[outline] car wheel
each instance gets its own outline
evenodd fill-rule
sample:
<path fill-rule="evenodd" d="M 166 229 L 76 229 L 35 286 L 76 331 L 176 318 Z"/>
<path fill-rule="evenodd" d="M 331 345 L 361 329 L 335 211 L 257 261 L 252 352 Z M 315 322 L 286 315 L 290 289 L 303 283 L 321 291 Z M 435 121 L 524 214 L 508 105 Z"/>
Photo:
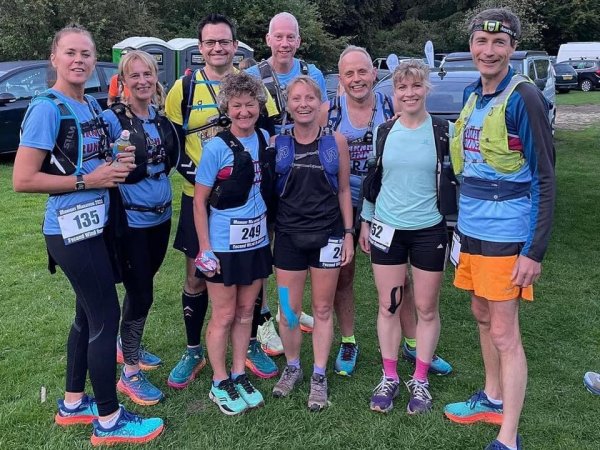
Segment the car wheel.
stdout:
<path fill-rule="evenodd" d="M 592 83 L 590 80 L 586 79 L 580 82 L 580 87 L 582 91 L 587 92 L 591 91 L 593 87 Z"/>

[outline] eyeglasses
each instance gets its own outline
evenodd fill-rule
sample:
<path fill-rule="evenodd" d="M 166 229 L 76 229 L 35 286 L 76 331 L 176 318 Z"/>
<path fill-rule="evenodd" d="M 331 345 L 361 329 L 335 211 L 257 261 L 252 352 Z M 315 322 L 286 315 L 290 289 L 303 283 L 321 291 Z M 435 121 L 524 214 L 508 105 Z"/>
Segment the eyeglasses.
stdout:
<path fill-rule="evenodd" d="M 201 41 L 202 45 L 208 48 L 214 48 L 217 43 L 223 48 L 227 48 L 231 46 L 233 42 L 233 40 L 229 39 L 222 39 L 220 40 L 207 40 Z"/>

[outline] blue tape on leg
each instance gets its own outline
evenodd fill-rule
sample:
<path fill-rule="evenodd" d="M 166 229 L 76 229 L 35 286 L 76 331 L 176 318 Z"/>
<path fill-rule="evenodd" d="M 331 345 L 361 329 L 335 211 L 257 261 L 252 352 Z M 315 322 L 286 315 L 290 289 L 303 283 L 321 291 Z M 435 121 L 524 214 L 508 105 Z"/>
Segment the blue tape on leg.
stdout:
<path fill-rule="evenodd" d="M 279 299 L 282 312 L 285 317 L 287 322 L 290 329 L 295 329 L 299 324 L 299 320 L 292 308 L 290 303 L 289 296 L 289 288 L 281 285 L 278 289 Z"/>

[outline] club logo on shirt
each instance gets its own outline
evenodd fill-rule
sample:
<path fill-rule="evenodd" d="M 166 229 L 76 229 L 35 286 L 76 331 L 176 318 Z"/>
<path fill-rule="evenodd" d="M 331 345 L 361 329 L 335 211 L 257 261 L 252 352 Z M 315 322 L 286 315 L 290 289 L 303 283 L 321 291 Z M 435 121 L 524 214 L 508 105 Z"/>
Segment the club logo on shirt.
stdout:
<path fill-rule="evenodd" d="M 480 152 L 479 146 L 480 138 L 481 128 L 471 126 L 467 126 L 464 132 L 463 139 L 464 150 L 469 151 L 476 152 Z"/>

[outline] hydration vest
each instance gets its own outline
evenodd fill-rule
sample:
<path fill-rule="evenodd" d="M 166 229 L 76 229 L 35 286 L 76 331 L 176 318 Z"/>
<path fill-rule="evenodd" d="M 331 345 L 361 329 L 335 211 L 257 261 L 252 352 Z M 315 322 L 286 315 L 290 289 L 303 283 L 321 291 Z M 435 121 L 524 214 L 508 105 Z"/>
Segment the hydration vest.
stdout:
<path fill-rule="evenodd" d="M 374 119 L 377 111 L 377 106 L 380 105 L 383 107 L 383 114 L 386 121 L 393 117 L 394 113 L 393 103 L 389 96 L 385 95 L 381 92 L 375 92 L 375 106 L 373 110 L 369 124 L 369 129 L 366 133 L 370 132 L 372 137 L 372 131 Z M 339 96 L 337 96 L 330 100 L 330 104 L 328 112 L 328 127 L 332 130 L 337 130 L 341 123 L 342 119 L 342 114 L 341 101 Z"/>
<path fill-rule="evenodd" d="M 277 175 L 276 188 L 279 196 L 284 195 L 288 180 L 293 166 L 298 164 L 295 153 L 295 141 L 292 135 L 287 133 L 278 135 L 275 140 L 276 160 L 275 171 Z M 337 194 L 338 188 L 339 155 L 334 135 L 323 128 L 318 139 L 318 147 L 317 151 L 322 170 L 331 187 L 334 194 Z M 305 155 L 308 156 L 315 154 L 312 152 Z"/>
<path fill-rule="evenodd" d="M 155 113 L 155 117 L 149 120 L 157 129 L 160 140 L 159 146 L 149 145 L 150 139 L 143 127 L 143 121 L 130 111 L 127 115 L 128 107 L 121 103 L 115 103 L 109 107 L 118 119 L 122 129 L 130 131 L 130 143 L 135 146 L 135 163 L 137 167 L 128 175 L 125 181 L 126 184 L 133 184 L 138 182 L 144 178 L 150 176 L 157 176 L 161 173 L 169 174 L 172 168 L 177 166 L 180 153 L 179 142 L 177 135 L 172 123 L 153 106 Z M 160 172 L 149 175 L 148 165 L 164 163 L 164 170 Z"/>
<path fill-rule="evenodd" d="M 39 101 L 48 101 L 53 103 L 59 111 L 58 130 L 54 148 L 46 156 L 42 164 L 41 171 L 53 175 L 80 175 L 83 162 L 95 158 L 104 159 L 108 154 L 108 134 L 106 125 L 100 116 L 102 111 L 93 97 L 86 95 L 84 97 L 92 115 L 92 120 L 84 123 L 80 122 L 70 105 L 62 100 L 52 92 L 47 91 L 38 95 L 32 100 L 32 104 Z M 83 156 L 83 133 L 96 132 L 100 138 L 99 152 Z"/>
<path fill-rule="evenodd" d="M 489 113 L 485 116 L 479 137 L 479 149 L 484 162 L 500 173 L 516 173 L 525 163 L 522 152 L 510 150 L 508 144 L 508 133 L 506 125 L 506 109 L 509 97 L 520 83 L 532 83 L 531 79 L 516 73 L 502 92 L 490 100 L 491 104 Z M 464 132 L 469 119 L 475 108 L 477 99 L 477 95 L 474 91 L 469 97 L 455 124 L 455 134 L 451 141 L 450 152 L 454 172 L 458 175 L 462 173 L 464 166 Z"/>

